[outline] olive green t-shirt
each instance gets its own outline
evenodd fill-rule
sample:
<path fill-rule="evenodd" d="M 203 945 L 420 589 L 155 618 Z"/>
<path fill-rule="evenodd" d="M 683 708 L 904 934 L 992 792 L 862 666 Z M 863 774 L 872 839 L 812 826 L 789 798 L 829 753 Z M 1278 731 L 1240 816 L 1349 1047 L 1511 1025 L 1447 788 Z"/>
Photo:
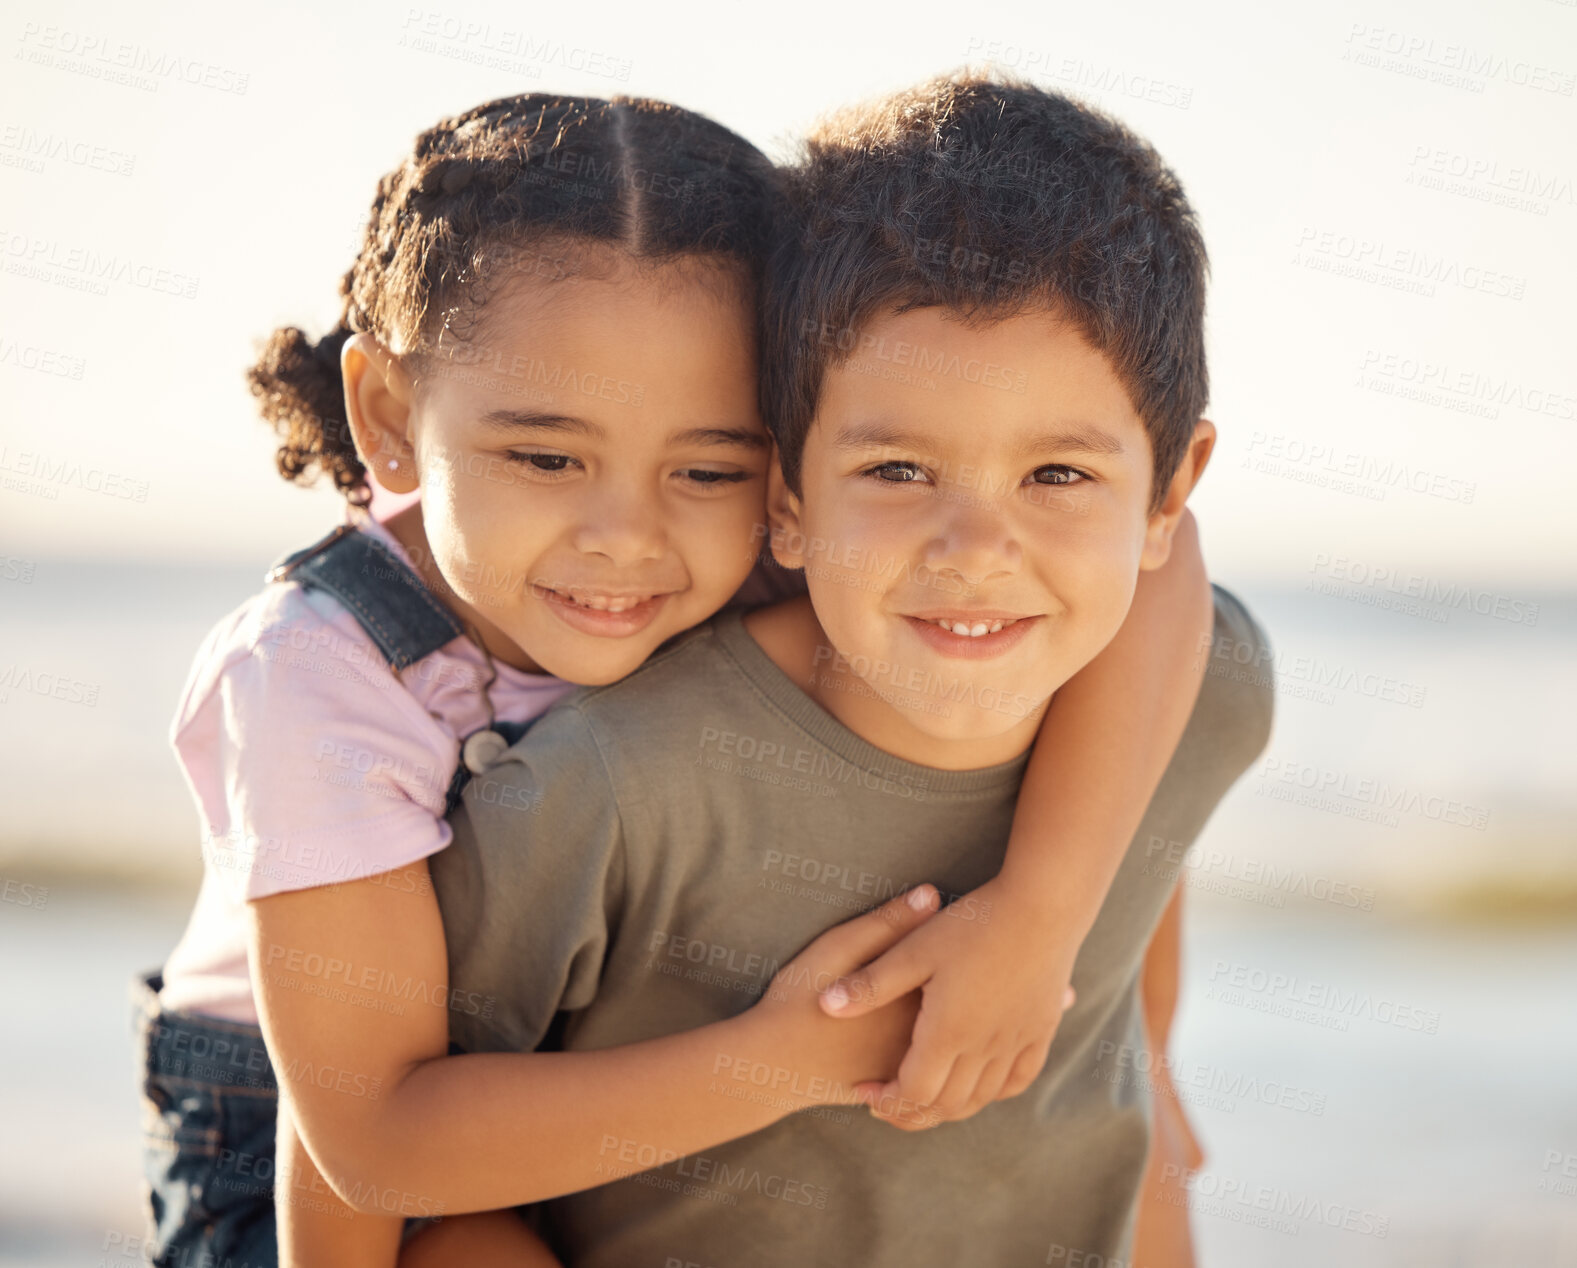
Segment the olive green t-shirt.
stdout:
<path fill-rule="evenodd" d="M 469 783 L 450 846 L 432 859 L 456 997 L 486 1004 L 453 1012 L 452 1039 L 465 1050 L 597 1049 L 691 1029 L 747 1009 L 776 970 L 828 928 L 922 880 L 964 897 L 999 872 L 1026 757 L 984 769 L 950 772 L 914 765 L 871 746 L 816 705 L 755 644 L 736 611 L 691 631 L 621 682 L 575 694 L 540 719 L 498 766 Z M 1173 888 L 1175 869 L 1147 865 L 1193 841 L 1222 795 L 1265 745 L 1272 708 L 1268 680 L 1236 669 L 1265 662 L 1263 635 L 1233 596 L 1217 589 L 1213 659 L 1185 734 L 1075 964 L 1076 1004 L 1064 1018 L 1042 1074 L 1025 1094 L 922 1133 L 901 1133 L 854 1107 L 801 1111 L 749 1136 L 661 1166 L 642 1142 L 602 1137 L 611 1183 L 545 1204 L 546 1230 L 569 1268 L 861 1268 L 1102 1262 L 1125 1256 L 1147 1149 L 1149 1107 L 1142 1087 L 1100 1076 L 1101 1043 L 1143 1045 L 1137 978 L 1149 939 Z M 757 1071 L 718 1070 L 719 1095 L 771 1094 Z M 988 917 L 961 905 L 960 918 Z"/>

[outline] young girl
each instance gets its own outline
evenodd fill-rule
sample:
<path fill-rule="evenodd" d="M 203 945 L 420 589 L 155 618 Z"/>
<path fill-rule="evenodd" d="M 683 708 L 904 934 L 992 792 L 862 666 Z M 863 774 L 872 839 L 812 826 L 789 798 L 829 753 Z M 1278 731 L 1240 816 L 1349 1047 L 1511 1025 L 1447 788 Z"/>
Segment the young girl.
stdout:
<path fill-rule="evenodd" d="M 510 727 L 540 714 L 569 687 L 621 678 L 665 640 L 717 612 L 748 577 L 759 547 L 768 445 L 756 401 L 753 287 L 775 199 L 771 165 L 748 143 L 708 120 L 660 103 L 527 95 L 499 100 L 437 124 L 381 183 L 361 256 L 344 279 L 342 327 L 316 344 L 294 329 L 277 333 L 252 377 L 266 414 L 280 430 L 282 475 L 329 474 L 351 502 L 346 526 L 277 570 L 273 583 L 216 627 L 199 653 L 174 725 L 174 741 L 205 822 L 205 880 L 188 932 L 144 995 L 150 1177 L 160 1262 L 275 1263 L 275 1235 L 286 1263 L 392 1263 L 408 1218 L 500 1209 L 607 1181 L 606 1134 L 679 1156 L 761 1128 L 789 1111 L 712 1095 L 705 1076 L 716 1051 L 790 1054 L 832 1101 L 851 1102 L 854 1085 L 894 1077 L 916 1015 L 913 998 L 850 1021 L 824 1016 L 814 989 L 852 973 L 923 922 L 937 901 L 928 887 L 825 934 L 790 964 L 759 1003 L 725 1024 L 607 1052 L 446 1057 L 449 1009 L 486 1010 L 489 1001 L 451 997 L 426 858 L 449 843 L 443 813 L 463 778 L 484 778 Z M 1133 667 L 1182 666 L 1139 711 L 1146 742 L 1098 764 L 1131 758 L 1152 790 L 1182 727 L 1197 679 L 1195 552 L 1142 581 L 1132 621 L 1086 681 L 1154 681 Z M 1142 808 L 1103 808 L 1097 760 L 1080 762 L 1063 720 L 1086 716 L 1078 683 L 1063 689 L 1046 731 L 1066 747 L 1056 771 L 1031 766 L 1036 794 L 1081 803 L 1092 832 L 1079 857 L 1122 852 Z M 553 1263 L 523 1222 L 507 1213 L 445 1220 L 411 1239 L 401 1262 Z M 369 472 L 394 493 L 421 491 L 421 502 L 381 525 L 364 512 Z M 570 871 L 575 842 L 550 842 Z"/>

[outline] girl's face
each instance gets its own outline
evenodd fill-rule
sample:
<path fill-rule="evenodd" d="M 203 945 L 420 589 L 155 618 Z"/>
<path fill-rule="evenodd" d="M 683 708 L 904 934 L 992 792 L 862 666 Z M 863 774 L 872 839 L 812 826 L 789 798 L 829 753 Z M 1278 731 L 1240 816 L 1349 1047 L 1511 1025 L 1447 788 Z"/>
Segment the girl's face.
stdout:
<path fill-rule="evenodd" d="M 406 395 L 403 443 L 394 454 L 402 479 L 389 480 L 388 457 L 368 463 L 386 486 L 421 488 L 423 522 L 433 563 L 496 650 L 500 634 L 522 654 L 505 658 L 581 684 L 609 683 L 636 669 L 662 641 L 706 619 L 724 605 L 749 573 L 763 535 L 765 477 L 771 442 L 758 414 L 753 310 L 747 290 L 724 267 L 692 261 L 650 266 L 619 260 L 610 269 L 548 281 L 523 276 L 487 298 L 474 339 L 441 345 L 404 384 L 396 362 L 386 383 L 391 398 Z"/>

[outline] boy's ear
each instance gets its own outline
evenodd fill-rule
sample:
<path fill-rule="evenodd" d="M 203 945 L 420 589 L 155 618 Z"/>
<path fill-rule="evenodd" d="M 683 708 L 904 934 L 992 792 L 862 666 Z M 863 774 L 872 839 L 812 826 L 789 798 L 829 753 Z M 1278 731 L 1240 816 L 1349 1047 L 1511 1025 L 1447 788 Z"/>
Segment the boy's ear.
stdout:
<path fill-rule="evenodd" d="M 1175 531 L 1185 509 L 1187 500 L 1207 466 L 1218 435 L 1214 426 L 1207 418 L 1197 422 L 1188 447 L 1160 506 L 1149 518 L 1140 564 L 1140 571 L 1159 569 L 1169 558 Z"/>
<path fill-rule="evenodd" d="M 410 378 L 400 361 L 372 335 L 358 332 L 346 341 L 340 353 L 346 412 L 356 450 L 369 474 L 390 493 L 403 494 L 415 491 L 420 486 L 409 432 L 413 398 Z"/>
<path fill-rule="evenodd" d="M 798 496 L 789 488 L 783 474 L 779 451 L 775 445 L 768 471 L 767 512 L 770 531 L 770 543 L 773 557 L 780 566 L 789 569 L 802 569 L 805 564 L 805 538 L 802 530 L 801 505 Z"/>

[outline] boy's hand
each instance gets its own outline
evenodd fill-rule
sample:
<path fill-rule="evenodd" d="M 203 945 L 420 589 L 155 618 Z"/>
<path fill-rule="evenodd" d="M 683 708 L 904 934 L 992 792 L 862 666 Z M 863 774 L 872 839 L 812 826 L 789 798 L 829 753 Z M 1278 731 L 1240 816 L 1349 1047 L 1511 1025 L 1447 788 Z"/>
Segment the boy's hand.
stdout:
<path fill-rule="evenodd" d="M 938 1122 L 967 1118 L 994 1100 L 1023 1093 L 1040 1073 L 1063 1012 L 1074 1000 L 1069 982 L 1078 947 L 1076 940 L 1057 937 L 1042 910 L 1004 887 L 999 879 L 987 883 L 914 930 L 883 955 L 822 993 L 822 1008 L 841 1019 L 858 1017 L 918 988 L 924 991 L 911 1046 L 893 1083 L 861 1085 L 875 1115 L 911 1131 L 921 1124 L 882 1113 L 882 1105 L 924 1105 L 936 1110 Z"/>

